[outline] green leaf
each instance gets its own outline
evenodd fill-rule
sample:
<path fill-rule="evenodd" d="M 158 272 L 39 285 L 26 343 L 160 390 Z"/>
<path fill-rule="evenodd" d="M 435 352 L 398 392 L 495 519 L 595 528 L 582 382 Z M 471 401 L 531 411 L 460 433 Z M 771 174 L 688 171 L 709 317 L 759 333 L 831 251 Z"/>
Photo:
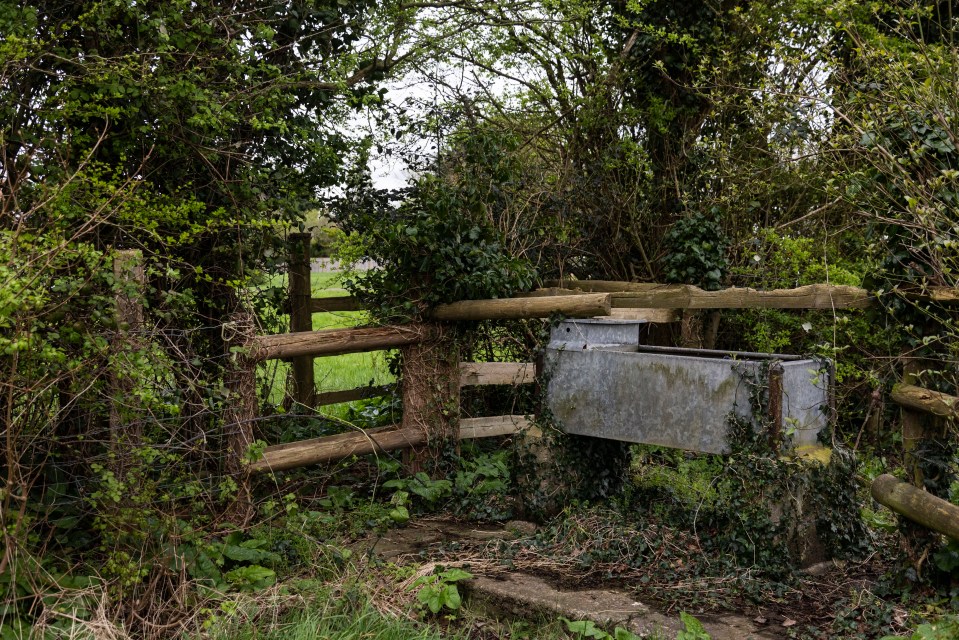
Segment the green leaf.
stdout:
<path fill-rule="evenodd" d="M 680 613 L 680 619 L 684 626 L 684 630 L 679 632 L 677 636 L 677 640 L 710 640 L 710 636 L 701 622 L 691 615 L 682 611 Z"/>

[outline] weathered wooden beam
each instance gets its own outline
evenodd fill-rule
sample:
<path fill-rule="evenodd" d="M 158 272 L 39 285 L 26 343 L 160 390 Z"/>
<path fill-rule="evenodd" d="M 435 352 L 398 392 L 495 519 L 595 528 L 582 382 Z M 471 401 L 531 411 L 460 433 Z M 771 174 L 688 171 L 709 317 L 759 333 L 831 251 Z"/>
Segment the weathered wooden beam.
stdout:
<path fill-rule="evenodd" d="M 426 442 L 426 434 L 419 430 L 404 430 L 395 425 L 359 432 L 352 432 L 318 438 L 292 443 L 267 447 L 262 458 L 251 465 L 251 471 L 280 471 L 325 462 L 337 461 L 355 455 L 362 455 L 421 445 Z"/>
<path fill-rule="evenodd" d="M 612 308 L 671 308 L 694 309 L 751 308 L 812 309 L 863 308 L 873 305 L 874 297 L 863 288 L 841 285 L 812 284 L 793 289 L 759 290 L 748 288 L 732 288 L 716 291 L 707 291 L 691 285 L 675 285 L 593 280 L 563 280 L 559 281 L 547 281 L 546 285 L 590 292 L 613 293 Z"/>
<path fill-rule="evenodd" d="M 403 409 L 401 426 L 405 430 L 416 430 L 426 433 L 426 447 L 412 449 L 403 456 L 408 471 L 415 472 L 423 470 L 434 476 L 441 473 L 441 460 L 450 445 L 459 446 L 458 420 L 460 401 L 459 368 L 459 345 L 455 338 L 455 332 L 439 324 L 434 331 L 434 338 L 404 347 L 401 351 L 401 388 Z"/>
<path fill-rule="evenodd" d="M 577 290 L 583 292 L 612 293 L 627 292 L 643 292 L 668 286 L 656 283 L 643 283 L 620 281 L 594 280 L 581 280 L 563 279 L 561 280 L 549 280 L 544 283 L 547 287 L 552 287 L 570 290 Z"/>
<path fill-rule="evenodd" d="M 635 320 L 644 322 L 657 324 L 679 322 L 682 318 L 682 314 L 679 309 L 655 308 L 656 309 L 626 308 L 616 308 L 614 307 L 608 317 L 613 320 Z"/>
<path fill-rule="evenodd" d="M 515 297 L 523 298 L 530 297 L 565 296 L 572 295 L 582 295 L 585 293 L 583 290 L 571 288 L 551 287 L 547 287 L 543 288 L 539 288 L 532 291 L 515 294 Z"/>
<path fill-rule="evenodd" d="M 280 471 L 320 463 L 337 461 L 355 455 L 363 455 L 419 446 L 426 444 L 427 436 L 424 431 L 417 429 L 403 429 L 394 425 L 360 432 L 353 432 L 267 447 L 262 458 L 250 465 L 250 471 Z M 460 439 L 471 439 L 509 435 L 528 427 L 530 423 L 526 416 L 510 416 L 464 419 L 460 421 Z"/>
<path fill-rule="evenodd" d="M 352 296 L 334 296 L 336 297 L 318 298 L 311 298 L 311 313 L 359 311 L 367 308 L 361 302 Z"/>
<path fill-rule="evenodd" d="M 465 418 L 460 420 L 460 439 L 473 439 L 511 435 L 530 427 L 532 423 L 527 416 L 519 415 L 506 415 L 502 416 L 473 418 Z"/>
<path fill-rule="evenodd" d="M 959 302 L 959 289 L 950 287 L 930 287 L 924 292 L 915 293 L 909 292 L 905 294 L 907 298 L 932 300 L 936 302 L 949 303 Z"/>
<path fill-rule="evenodd" d="M 390 385 L 385 385 L 381 386 L 366 386 L 349 389 L 317 393 L 315 397 L 314 406 L 323 406 L 366 399 L 385 396 L 391 392 Z"/>
<path fill-rule="evenodd" d="M 874 499 L 899 514 L 937 532 L 959 541 L 959 506 L 954 505 L 906 482 L 901 481 L 889 474 L 883 474 L 876 478 L 871 485 L 871 492 Z"/>
<path fill-rule="evenodd" d="M 451 321 L 544 318 L 558 313 L 567 317 L 587 317 L 608 315 L 611 308 L 611 300 L 609 294 L 590 294 L 588 295 L 569 295 L 478 300 L 466 300 L 438 306 L 434 310 L 431 317 L 437 320 Z"/>
<path fill-rule="evenodd" d="M 613 307 L 608 315 L 609 319 L 618 319 L 635 320 L 653 323 L 664 323 L 679 322 L 681 315 L 679 309 L 659 309 L 617 308 L 614 295 Z M 585 291 L 571 288 L 548 287 L 517 295 L 517 297 L 534 297 L 557 296 L 584 295 Z M 644 291 L 651 287 L 659 287 L 663 285 L 636 283 L 615 283 L 601 280 L 612 288 L 613 285 L 637 285 L 641 287 L 636 291 Z M 622 293 L 622 291 L 616 290 L 609 293 Z M 584 281 L 594 283 L 598 281 Z"/>
<path fill-rule="evenodd" d="M 535 381 L 535 367 L 533 363 L 491 362 L 463 362 L 459 364 L 460 374 L 460 386 L 501 385 L 515 385 L 531 383 Z"/>
<path fill-rule="evenodd" d="M 256 360 L 285 359 L 305 355 L 324 356 L 390 349 L 417 343 L 429 338 L 432 334 L 432 329 L 426 325 L 413 324 L 378 327 L 365 327 L 301 332 L 257 337 L 248 344 L 252 355 Z"/>
<path fill-rule="evenodd" d="M 865 308 L 873 304 L 873 297 L 864 289 L 848 286 L 814 284 L 792 289 L 770 290 L 765 291 L 748 288 L 733 288 L 716 291 L 706 291 L 690 285 L 662 285 L 658 288 L 644 291 L 633 291 L 611 294 L 613 308 L 719 309 L 730 308 L 820 309 Z"/>
<path fill-rule="evenodd" d="M 224 382 L 229 394 L 229 400 L 224 407 L 223 418 L 225 467 L 232 477 L 237 487 L 235 498 L 228 510 L 228 517 L 236 524 L 244 526 L 249 522 L 254 510 L 247 458 L 250 448 L 254 441 L 253 425 L 258 413 L 258 407 L 255 364 L 246 352 L 240 351 L 232 354 L 227 364 Z M 252 312 L 240 310 L 231 315 L 231 342 L 236 346 L 244 345 L 257 330 Z"/>
<path fill-rule="evenodd" d="M 957 409 L 958 397 L 935 391 L 930 390 L 910 384 L 902 383 L 894 386 L 890 395 L 891 399 L 899 405 L 937 416 L 950 418 L 959 417 Z"/>
<path fill-rule="evenodd" d="M 288 276 L 290 311 L 290 332 L 307 332 L 313 329 L 311 307 L 311 251 L 312 235 L 308 233 L 294 233 L 289 235 L 288 256 Z M 315 394 L 314 363 L 311 353 L 292 358 L 292 375 L 289 380 L 292 388 L 288 389 L 288 394 L 296 403 L 312 408 Z"/>

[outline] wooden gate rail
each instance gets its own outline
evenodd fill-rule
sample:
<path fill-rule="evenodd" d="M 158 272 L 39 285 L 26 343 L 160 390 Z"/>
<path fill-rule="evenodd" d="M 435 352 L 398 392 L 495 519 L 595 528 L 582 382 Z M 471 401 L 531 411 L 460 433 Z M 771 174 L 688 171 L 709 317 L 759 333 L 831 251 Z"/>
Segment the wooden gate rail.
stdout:
<path fill-rule="evenodd" d="M 898 384 L 893 387 L 890 396 L 892 400 L 901 406 L 941 417 L 952 418 L 959 417 L 957 410 L 958 397 L 908 384 Z"/>
<path fill-rule="evenodd" d="M 795 309 L 819 309 L 864 308 L 874 305 L 876 297 L 863 288 L 841 285 L 812 284 L 792 289 L 763 290 L 736 287 L 715 291 L 707 291 L 691 285 L 675 285 L 585 280 L 547 281 L 547 287 L 511 298 L 492 300 L 463 301 L 437 307 L 433 315 L 434 319 L 447 320 L 507 319 L 522 317 L 547 317 L 553 313 L 562 313 L 573 318 L 581 302 L 573 302 L 590 295 L 609 294 L 611 309 L 689 309 L 696 310 L 750 308 Z M 329 298 L 313 298 L 313 312 L 360 310 L 363 305 L 352 296 Z M 917 294 L 911 297 L 925 297 L 940 301 L 951 301 L 959 299 L 959 295 L 936 290 L 927 295 Z M 519 315 L 522 306 L 516 301 L 530 298 L 539 299 L 543 302 L 527 304 L 540 308 L 538 312 Z M 602 309 L 592 315 L 601 316 L 610 314 Z M 485 315 L 494 311 L 503 315 Z M 585 316 L 590 309 L 584 308 L 582 312 Z"/>
<path fill-rule="evenodd" d="M 912 475 L 914 484 L 901 481 L 887 473 L 874 479 L 871 488 L 872 496 L 879 502 L 899 514 L 925 527 L 959 541 L 959 506 L 934 496 L 918 486 L 922 484 L 922 475 L 917 464 L 910 469 L 908 458 L 910 449 L 907 440 L 907 423 L 911 424 L 914 432 L 910 434 L 913 440 L 928 436 L 922 428 L 922 422 L 909 415 L 911 411 L 919 412 L 942 418 L 954 419 L 958 417 L 959 397 L 901 382 L 893 387 L 890 398 L 903 408 L 903 440 L 907 455 L 907 471 Z M 909 379 L 915 378 L 910 374 Z"/>
<path fill-rule="evenodd" d="M 396 425 L 363 431 L 340 434 L 303 441 L 267 447 L 262 458 L 250 465 L 250 471 L 281 471 L 308 465 L 341 460 L 349 457 L 420 446 L 428 442 L 429 436 L 425 431 L 418 429 L 403 429 Z M 526 416 L 508 415 L 483 418 L 469 418 L 459 420 L 459 440 L 509 435 L 525 429 L 531 424 Z"/>
<path fill-rule="evenodd" d="M 906 482 L 901 481 L 889 474 L 883 474 L 876 478 L 871 485 L 871 493 L 873 498 L 893 511 L 937 532 L 959 541 L 959 506 L 954 505 Z"/>
<path fill-rule="evenodd" d="M 533 363 L 493 362 L 462 362 L 460 366 L 460 386 L 495 385 L 510 385 L 529 384 L 535 382 L 535 367 Z M 383 385 L 363 386 L 350 389 L 318 393 L 315 397 L 314 406 L 323 406 L 385 396 L 391 394 L 394 384 Z"/>
<path fill-rule="evenodd" d="M 749 288 L 729 288 L 716 291 L 707 291 L 691 285 L 669 285 L 649 283 L 632 283 L 584 280 L 549 281 L 547 285 L 586 292 L 605 292 L 613 295 L 613 308 L 690 309 L 725 309 L 748 308 L 805 309 L 863 308 L 873 305 L 874 297 L 866 290 L 858 287 L 820 284 L 808 285 L 792 289 L 760 290 Z"/>
<path fill-rule="evenodd" d="M 429 325 L 417 324 L 377 327 L 367 327 L 300 332 L 257 337 L 248 344 L 252 357 L 257 360 L 286 359 L 301 356 L 326 356 L 373 351 L 394 348 L 422 342 L 429 339 L 435 335 L 435 328 Z"/>

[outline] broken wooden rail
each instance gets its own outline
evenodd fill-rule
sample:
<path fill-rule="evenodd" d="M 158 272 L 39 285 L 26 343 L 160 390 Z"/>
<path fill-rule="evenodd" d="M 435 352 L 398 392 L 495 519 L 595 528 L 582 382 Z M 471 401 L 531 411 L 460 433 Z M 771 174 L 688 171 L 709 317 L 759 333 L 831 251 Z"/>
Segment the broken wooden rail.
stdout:
<path fill-rule="evenodd" d="M 959 507 L 947 501 L 934 496 L 924 490 L 902 481 L 889 474 L 883 474 L 876 478 L 871 485 L 871 493 L 874 499 L 897 513 L 906 517 L 915 522 L 955 540 L 959 541 Z"/>

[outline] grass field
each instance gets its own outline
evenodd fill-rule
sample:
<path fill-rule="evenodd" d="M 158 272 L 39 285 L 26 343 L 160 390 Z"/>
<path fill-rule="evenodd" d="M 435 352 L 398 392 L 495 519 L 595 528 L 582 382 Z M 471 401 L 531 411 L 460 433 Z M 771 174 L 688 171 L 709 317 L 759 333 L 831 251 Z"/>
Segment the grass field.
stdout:
<path fill-rule="evenodd" d="M 390 383 L 395 380 L 388 370 L 386 359 L 387 352 L 380 351 L 316 358 L 314 367 L 317 392 L 341 390 L 374 384 L 381 385 Z M 367 322 L 366 312 L 313 313 L 313 329 L 317 330 L 348 327 L 361 325 Z M 342 287 L 341 273 L 312 273 L 311 278 L 312 297 L 331 297 L 347 294 Z M 289 365 L 280 361 L 272 361 L 267 373 L 274 379 L 270 401 L 277 405 L 282 401 Z M 286 275 L 278 276 L 273 284 L 285 286 Z M 334 406 L 322 410 L 339 414 L 340 410 Z"/>

